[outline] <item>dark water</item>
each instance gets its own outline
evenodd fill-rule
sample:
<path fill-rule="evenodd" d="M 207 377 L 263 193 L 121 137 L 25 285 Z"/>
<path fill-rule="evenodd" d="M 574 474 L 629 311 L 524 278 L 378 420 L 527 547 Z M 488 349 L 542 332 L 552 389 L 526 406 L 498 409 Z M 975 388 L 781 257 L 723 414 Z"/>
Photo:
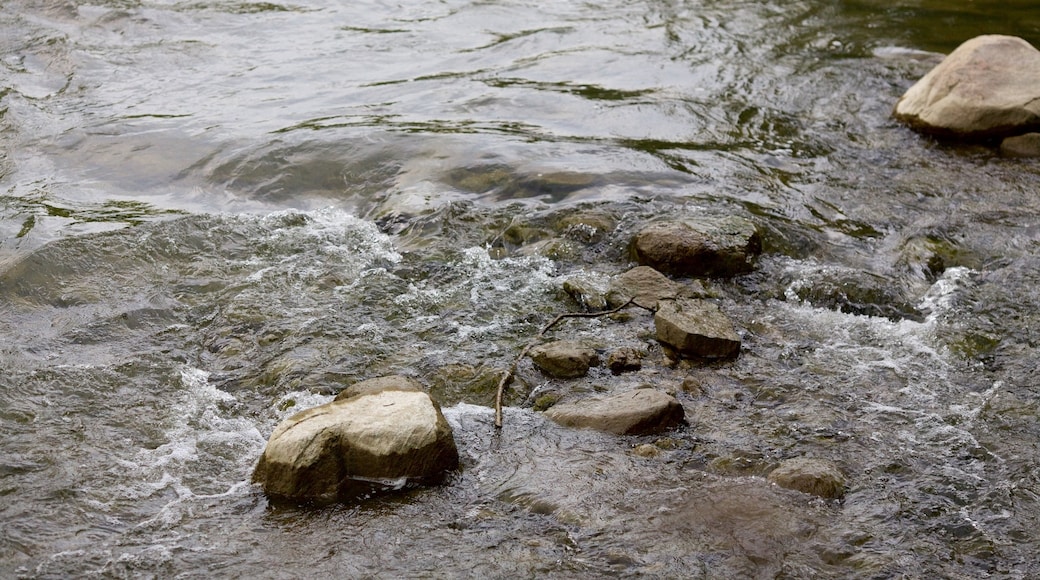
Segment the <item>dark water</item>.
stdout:
<path fill-rule="evenodd" d="M 528 577 L 1035 578 L 1040 498 L 1037 320 L 1040 274 L 1040 172 L 1034 162 L 1003 159 L 989 147 L 940 144 L 901 128 L 888 115 L 898 96 L 960 42 L 982 33 L 1011 33 L 1040 44 L 1040 9 L 1030 2 L 489 2 L 485 3 L 6 2 L 0 8 L 0 577 Z M 720 365 L 666 364 L 646 313 L 568 322 L 556 335 L 646 351 L 644 370 L 617 378 L 597 369 L 579 386 L 556 384 L 522 365 L 500 436 L 490 426 L 494 384 L 520 348 L 554 314 L 582 307 L 563 288 L 575 278 L 597 288 L 630 266 L 626 246 L 634 231 L 657 217 L 734 214 L 754 220 L 764 235 L 766 252 L 752 275 L 706 283 L 744 339 L 740 359 Z M 417 376 L 445 404 L 465 465 L 449 485 L 318 510 L 271 506 L 247 479 L 273 425 L 298 409 L 326 401 L 346 383 L 393 372 Z M 561 389 L 629 388 L 641 383 L 678 393 L 691 425 L 664 437 L 620 437 L 558 428 L 531 409 L 539 394 Z M 832 504 L 768 485 L 763 476 L 781 460 L 801 455 L 834 460 L 850 478 L 845 500 Z M 654 442 L 662 454 L 648 459 L 632 450 Z"/>

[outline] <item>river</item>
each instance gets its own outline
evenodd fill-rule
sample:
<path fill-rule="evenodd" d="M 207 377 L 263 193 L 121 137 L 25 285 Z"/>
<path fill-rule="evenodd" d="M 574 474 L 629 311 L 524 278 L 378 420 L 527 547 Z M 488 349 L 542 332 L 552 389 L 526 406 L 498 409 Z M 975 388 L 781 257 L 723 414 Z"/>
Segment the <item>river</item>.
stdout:
<path fill-rule="evenodd" d="M 345 578 L 1031 578 L 1040 576 L 1040 419 L 1037 328 L 1040 317 L 1040 171 L 1034 162 L 1003 158 L 991 146 L 942 144 L 901 127 L 889 114 L 900 95 L 962 41 L 984 33 L 1013 34 L 1040 45 L 1040 7 L 1029 1 L 642 1 L 236 2 L 15 0 L 0 4 L 0 577 L 25 578 L 297 578 L 309 575 Z M 561 386 L 524 365 L 509 393 L 502 432 L 493 429 L 494 384 L 526 342 L 555 314 L 582 308 L 565 290 L 574 279 L 596 288 L 632 265 L 626 248 L 634 232 L 657 218 L 736 215 L 752 220 L 763 234 L 765 252 L 750 275 L 703 282 L 741 334 L 743 351 L 732 363 L 668 364 L 652 335 L 648 313 L 568 321 L 554 334 L 647 351 L 643 370 L 617 378 L 597 368 L 580 388 L 640 382 L 678 394 L 690 425 L 662 436 L 624 437 L 558 427 L 532 408 L 537 396 Z M 328 401 L 343 385 L 394 372 L 416 377 L 439 399 L 455 433 L 463 465 L 447 484 L 324 507 L 272 505 L 248 479 L 273 426 L 296 410 Z M 834 461 L 849 478 L 844 500 L 828 501 L 771 486 L 763 477 L 783 459 L 804 456 Z M 651 458 L 633 450 L 647 442 L 661 451 Z"/>

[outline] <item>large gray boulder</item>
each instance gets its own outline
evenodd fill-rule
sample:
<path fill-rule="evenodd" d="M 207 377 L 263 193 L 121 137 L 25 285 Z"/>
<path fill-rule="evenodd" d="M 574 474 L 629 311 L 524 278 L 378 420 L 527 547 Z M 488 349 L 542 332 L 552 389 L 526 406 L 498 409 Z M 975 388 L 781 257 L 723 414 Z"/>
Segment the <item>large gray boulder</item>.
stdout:
<path fill-rule="evenodd" d="M 638 262 L 666 273 L 692 277 L 728 277 L 753 270 L 755 257 L 761 252 L 761 238 L 754 224 L 735 215 L 714 218 L 700 218 L 651 224 L 636 234 L 632 244 L 633 253 Z"/>
<path fill-rule="evenodd" d="M 384 488 L 396 488 L 408 484 L 438 482 L 446 472 L 458 467 L 459 458 L 451 429 L 435 402 L 424 392 L 385 390 L 338 400 L 303 411 L 282 422 L 273 432 L 254 472 L 253 479 L 269 496 L 297 501 L 347 499 Z"/>
<path fill-rule="evenodd" d="M 1040 127 L 1040 52 L 1022 38 L 1000 35 L 984 35 L 969 40 L 961 45 L 907 91 L 895 105 L 894 116 L 919 131 L 940 136 L 970 139 L 996 138 L 1025 133 Z"/>
<path fill-rule="evenodd" d="M 645 434 L 659 432 L 681 425 L 684 421 L 684 408 L 674 397 L 653 389 L 642 388 L 599 399 L 589 399 L 568 403 L 559 403 L 545 411 L 545 415 L 556 423 L 569 427 L 594 429 L 624 435 Z"/>
<path fill-rule="evenodd" d="M 730 320 L 716 304 L 705 300 L 691 299 L 661 300 L 654 318 L 657 339 L 684 355 L 702 359 L 728 359 L 738 357 L 741 342 Z"/>

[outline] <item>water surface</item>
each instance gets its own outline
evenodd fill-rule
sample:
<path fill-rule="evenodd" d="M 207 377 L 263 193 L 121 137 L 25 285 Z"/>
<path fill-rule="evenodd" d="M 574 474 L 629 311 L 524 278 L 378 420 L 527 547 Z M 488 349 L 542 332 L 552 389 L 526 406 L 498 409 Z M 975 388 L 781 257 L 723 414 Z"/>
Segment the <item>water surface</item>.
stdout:
<path fill-rule="evenodd" d="M 1031 577 L 1039 575 L 1036 348 L 1040 175 L 1034 162 L 1003 159 L 991 147 L 946 145 L 912 133 L 889 117 L 897 97 L 958 44 L 981 33 L 1005 33 L 1040 43 L 1040 10 L 1031 2 L 514 2 L 450 1 L 433 3 L 7 2 L 0 9 L 0 575 L 16 577 L 290 577 L 322 572 L 339 577 Z M 631 266 L 626 247 L 634 232 L 656 218 L 736 214 L 754 220 L 767 249 L 753 274 L 705 284 L 743 336 L 742 356 L 730 364 L 671 364 L 652 337 L 649 313 L 569 321 L 554 336 L 646 351 L 644 370 L 617 378 L 599 369 L 577 384 L 557 384 L 524 364 L 507 398 L 506 429 L 495 435 L 490 407 L 499 373 L 552 315 L 584 307 L 564 290 L 576 278 L 595 288 Z M 271 505 L 247 479 L 277 421 L 332 397 L 343 385 L 389 372 L 417 376 L 444 405 L 463 457 L 463 469 L 445 486 L 319 509 Z M 662 436 L 622 437 L 560 428 L 532 409 L 539 395 L 560 390 L 624 389 L 646 384 L 677 393 L 690 426 Z M 763 477 L 782 460 L 801 455 L 835 461 L 850 478 L 845 500 L 831 503 L 768 485 Z M 650 459 L 632 451 L 646 442 L 662 450 Z"/>

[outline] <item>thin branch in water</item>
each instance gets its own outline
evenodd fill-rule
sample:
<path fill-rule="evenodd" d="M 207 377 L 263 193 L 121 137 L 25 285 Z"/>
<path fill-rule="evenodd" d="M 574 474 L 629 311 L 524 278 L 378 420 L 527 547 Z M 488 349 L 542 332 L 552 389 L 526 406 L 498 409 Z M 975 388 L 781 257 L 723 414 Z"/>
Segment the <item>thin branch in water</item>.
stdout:
<path fill-rule="evenodd" d="M 526 345 L 512 363 L 509 369 L 503 376 L 498 384 L 495 402 L 495 429 L 502 429 L 502 402 L 505 388 L 514 377 L 519 364 L 526 355 L 549 330 L 566 318 L 591 318 L 604 316 L 616 313 L 636 302 L 634 297 L 623 304 L 611 310 L 596 312 L 586 313 L 572 312 L 559 314 L 550 322 L 531 340 Z"/>

